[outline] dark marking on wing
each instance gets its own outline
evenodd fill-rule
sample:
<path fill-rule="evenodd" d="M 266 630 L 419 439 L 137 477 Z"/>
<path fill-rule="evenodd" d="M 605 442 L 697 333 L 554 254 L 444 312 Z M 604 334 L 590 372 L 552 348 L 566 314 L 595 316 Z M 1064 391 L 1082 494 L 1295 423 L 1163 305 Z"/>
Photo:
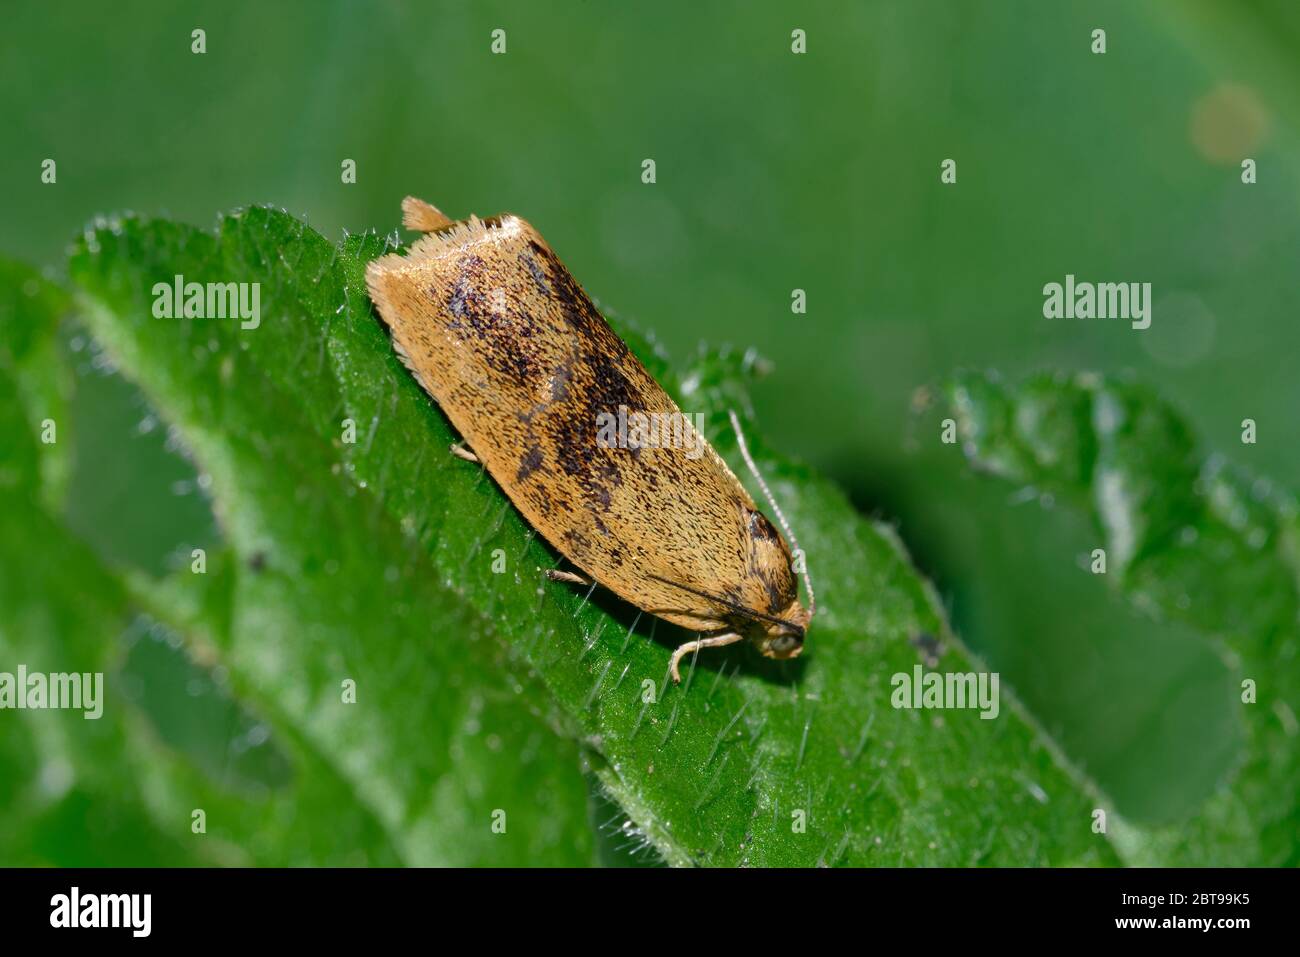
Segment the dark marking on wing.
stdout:
<path fill-rule="evenodd" d="M 612 490 L 624 484 L 623 469 L 629 460 L 629 449 L 602 448 L 594 441 L 601 414 L 617 415 L 621 405 L 632 411 L 642 410 L 641 389 L 626 375 L 630 352 L 599 315 L 588 297 L 551 251 L 534 241 L 530 245 L 536 264 L 548 280 L 552 297 L 572 331 L 571 340 L 581 344 L 574 356 L 555 370 L 551 383 L 553 399 L 566 402 L 566 413 L 551 420 L 550 427 L 561 470 L 578 481 L 588 506 L 606 510 L 612 501 Z M 582 389 L 569 389 L 570 382 L 581 373 Z"/>
<path fill-rule="evenodd" d="M 474 280 L 483 271 L 484 263 L 480 257 L 471 254 L 461 257 L 459 264 L 459 275 L 453 286 L 446 303 L 447 307 L 457 321 L 450 324 L 451 328 L 461 328 L 460 320 L 464 320 L 469 317 L 471 308 L 481 307 L 481 297 L 473 284 Z"/>
<path fill-rule="evenodd" d="M 532 445 L 521 460 L 516 477 L 521 482 L 543 467 L 544 457 L 540 446 Z"/>
<path fill-rule="evenodd" d="M 779 540 L 779 536 L 769 520 L 760 512 L 753 510 L 750 514 L 749 525 L 750 534 L 761 540 L 772 542 Z"/>
<path fill-rule="evenodd" d="M 574 529 L 569 529 L 564 532 L 562 536 L 567 543 L 569 547 L 573 549 L 573 554 L 578 557 L 584 556 L 588 552 L 590 541 L 583 533 Z"/>
<path fill-rule="evenodd" d="M 485 362 L 496 371 L 511 375 L 518 381 L 527 381 L 534 376 L 538 349 L 533 339 L 537 331 L 535 320 L 528 314 L 510 306 L 505 296 L 495 303 L 480 288 L 479 284 L 486 270 L 486 264 L 481 257 L 468 252 L 457 260 L 458 275 L 446 300 L 446 307 L 455 318 L 447 326 L 476 340 Z"/>
<path fill-rule="evenodd" d="M 549 297 L 551 293 L 545 274 L 533 255 L 526 251 L 521 253 L 518 258 L 522 262 L 540 291 L 543 295 Z M 538 248 L 536 243 L 531 244 L 534 250 Z"/>
<path fill-rule="evenodd" d="M 769 598 L 768 611 L 778 611 L 788 603 L 789 596 L 785 594 L 781 584 L 775 581 L 773 577 L 761 570 L 758 573 Z"/>
<path fill-rule="evenodd" d="M 573 368 L 576 356 L 571 356 L 557 366 L 551 378 L 551 399 L 555 402 L 565 401 L 568 397 L 568 386 L 573 373 Z"/>

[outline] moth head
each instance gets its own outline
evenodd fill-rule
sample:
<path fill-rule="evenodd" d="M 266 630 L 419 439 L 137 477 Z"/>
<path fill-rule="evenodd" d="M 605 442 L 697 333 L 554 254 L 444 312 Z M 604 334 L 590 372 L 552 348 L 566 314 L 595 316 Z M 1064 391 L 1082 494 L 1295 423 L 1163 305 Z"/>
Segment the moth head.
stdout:
<path fill-rule="evenodd" d="M 791 659 L 799 656 L 803 649 L 806 628 L 811 616 L 796 599 L 773 620 L 760 620 L 755 622 L 758 632 L 754 639 L 760 653 L 767 657 L 775 659 Z"/>
<path fill-rule="evenodd" d="M 802 606 L 797 597 L 777 614 L 747 608 L 725 597 L 651 573 L 648 577 L 717 603 L 732 612 L 726 619 L 733 631 L 727 636 L 742 635 L 748 637 L 765 657 L 777 659 L 788 659 L 796 657 L 801 653 L 807 627 L 812 617 L 812 612 Z"/>

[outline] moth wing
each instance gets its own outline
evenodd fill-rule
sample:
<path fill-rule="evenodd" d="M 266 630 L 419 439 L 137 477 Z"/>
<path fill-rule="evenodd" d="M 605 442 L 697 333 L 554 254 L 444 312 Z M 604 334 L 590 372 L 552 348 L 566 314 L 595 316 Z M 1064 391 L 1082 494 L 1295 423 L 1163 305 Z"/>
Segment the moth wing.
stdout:
<path fill-rule="evenodd" d="M 419 239 L 406 254 L 381 257 L 367 266 L 368 287 L 401 357 L 521 513 L 546 540 L 596 581 L 639 607 L 688 628 L 705 631 L 726 627 L 731 610 L 654 577 L 720 596 L 744 607 L 774 615 L 797 594 L 787 547 L 727 466 L 692 425 L 681 435 L 687 447 L 630 448 L 601 443 L 601 430 L 621 415 L 658 413 L 691 423 L 616 334 L 539 234 L 521 218 L 505 216 L 486 221 L 472 219 Z"/>

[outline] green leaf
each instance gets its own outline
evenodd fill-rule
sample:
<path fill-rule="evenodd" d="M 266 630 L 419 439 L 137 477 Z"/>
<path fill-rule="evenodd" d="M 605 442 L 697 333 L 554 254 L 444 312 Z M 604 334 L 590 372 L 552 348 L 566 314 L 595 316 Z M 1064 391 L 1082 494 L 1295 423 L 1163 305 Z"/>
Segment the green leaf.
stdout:
<path fill-rule="evenodd" d="M 364 293 L 363 265 L 392 246 L 374 236 L 349 237 L 337 248 L 284 213 L 256 207 L 221 218 L 215 235 L 162 221 L 130 218 L 97 224 L 72 256 L 70 269 L 91 330 L 183 436 L 208 475 L 223 531 L 236 557 L 227 623 L 207 635 L 237 688 L 330 761 L 384 826 L 404 860 L 549 863 L 592 860 L 594 849 L 579 755 L 628 820 L 611 824 L 674 864 L 1113 864 L 1111 847 L 1091 829 L 1094 800 L 1003 688 L 1000 715 L 985 721 L 976 710 L 920 711 L 891 708 L 891 677 L 922 664 L 933 649 L 940 671 L 982 670 L 949 632 L 933 589 L 916 573 L 892 528 L 861 519 L 837 489 L 749 437 L 757 458 L 806 548 L 822 602 L 804 657 L 793 663 L 767 662 L 745 647 L 700 657 L 680 689 L 667 683 L 667 656 L 684 634 L 605 595 L 544 582 L 541 571 L 559 563 L 481 470 L 449 455 L 450 427 L 398 363 Z M 725 424 L 727 407 L 746 408 L 742 356 L 709 352 L 678 378 L 644 340 L 619 323 L 617 327 L 686 409 L 703 411 L 717 448 L 736 465 L 736 445 Z M 245 330 L 234 320 L 153 318 L 151 288 L 180 274 L 190 281 L 260 282 L 261 324 Z M 344 678 L 357 681 L 357 704 L 339 704 Z M 489 830 L 496 808 L 507 813 L 506 835 Z M 173 596 L 176 607 L 204 604 Z"/>
<path fill-rule="evenodd" d="M 138 588 L 98 560 L 90 548 L 70 534 L 47 492 L 66 473 L 43 466 L 43 455 L 65 456 L 70 434 L 60 413 L 55 443 L 41 444 L 38 423 L 53 406 L 66 411 L 71 380 L 55 339 L 67 296 L 21 267 L 4 263 L 0 274 L 22 277 L 19 284 L 0 285 L 0 340 L 19 361 L 40 356 L 46 369 L 19 391 L 13 365 L 7 362 L 0 377 L 0 438 L 7 475 L 0 491 L 0 671 L 97 672 L 106 675 L 103 715 L 87 721 L 80 711 L 0 711 L 6 732 L 0 736 L 0 794 L 10 815 L 0 841 L 0 859 L 6 863 L 57 866 L 216 864 L 398 863 L 376 821 L 349 800 L 349 792 L 327 764 L 286 737 L 292 727 L 280 726 L 277 743 L 289 748 L 298 772 L 293 784 L 275 793 L 231 793 L 226 780 L 174 748 L 191 743 L 150 712 L 150 692 L 183 693 L 184 709 L 171 709 L 166 718 L 218 720 L 238 734 L 257 724 L 222 690 L 191 684 L 210 672 L 175 649 L 181 636 L 140 616 L 146 602 L 132 595 Z M 183 684 L 139 685 L 161 670 L 142 666 L 140 649 L 156 644 Z M 197 836 L 190 825 L 196 808 L 208 815 L 207 832 Z M 334 830 L 324 833 L 315 822 L 327 813 Z M 244 753 L 256 757 L 270 748 L 250 743 Z"/>
<path fill-rule="evenodd" d="M 277 283 L 291 280 L 259 259 L 264 305 L 278 314 L 286 337 L 258 336 L 268 351 L 244 349 L 225 327 L 154 320 L 149 298 L 137 312 L 128 298 L 175 274 L 234 276 L 264 252 L 255 232 L 245 246 L 231 251 L 209 234 L 161 223 L 146 231 L 102 232 L 90 246 L 114 243 L 115 256 L 79 254 L 71 265 L 98 297 L 84 312 L 93 329 L 181 431 L 211 480 L 218 518 L 236 557 L 225 588 L 187 599 L 184 587 L 203 588 L 204 577 L 183 572 L 154 598 L 152 610 L 209 608 L 223 598 L 227 606 L 193 625 L 203 641 L 204 656 L 222 662 L 236 691 L 342 780 L 348 791 L 346 804 L 379 821 L 400 862 L 419 864 L 587 863 L 593 852 L 576 744 L 553 735 L 521 685 L 505 682 L 483 637 L 487 625 L 449 591 L 426 581 L 413 542 L 344 471 L 333 441 L 314 431 L 336 408 L 335 388 L 323 355 L 309 356 L 312 312 L 340 295 L 331 247 L 314 234 L 271 250 L 273 260 L 289 255 L 309 301 L 291 301 Z M 519 839 L 504 840 L 490 830 L 491 812 L 504 807 Z M 467 684 L 453 665 L 466 654 L 481 663 L 478 671 L 491 679 Z M 339 861 L 374 861 L 368 847 L 341 844 L 333 850 Z M 315 804 L 317 829 L 331 827 L 327 810 Z M 153 277 L 159 247 L 166 250 L 166 270 Z"/>
<path fill-rule="evenodd" d="M 0 340 L 0 438 L 0 489 L 15 489 L 24 485 L 44 496 L 44 504 L 53 505 L 62 499 L 69 466 L 66 454 L 70 377 L 59 355 L 57 336 L 59 323 L 70 307 L 66 292 L 23 264 L 0 258 L 0 328 L 6 333 Z M 59 443 L 59 429 L 64 429 L 63 442 Z"/>
<path fill-rule="evenodd" d="M 1159 621 L 1179 622 L 1217 641 L 1242 687 L 1241 718 L 1245 728 L 1245 752 L 1239 768 L 1195 815 L 1168 828 L 1128 828 L 1118 842 L 1130 860 L 1142 864 L 1295 865 L 1300 859 L 1300 758 L 1297 753 L 1295 702 L 1300 701 L 1300 666 L 1297 662 L 1300 562 L 1296 500 L 1292 494 L 1221 459 L 1199 453 L 1191 430 L 1180 415 L 1151 391 L 1131 382 L 1090 375 L 1042 375 L 1012 386 L 992 376 L 971 373 L 953 380 L 949 393 L 964 451 L 975 467 L 1088 511 L 1105 543 L 1108 577 L 1141 613 Z M 1247 701 L 1252 686 L 1257 698 Z"/>

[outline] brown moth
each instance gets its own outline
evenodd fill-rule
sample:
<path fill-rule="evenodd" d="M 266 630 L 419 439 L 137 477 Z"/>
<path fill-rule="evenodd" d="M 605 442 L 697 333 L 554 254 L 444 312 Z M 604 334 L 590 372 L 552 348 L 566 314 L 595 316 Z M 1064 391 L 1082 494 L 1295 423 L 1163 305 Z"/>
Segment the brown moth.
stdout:
<path fill-rule="evenodd" d="M 589 578 L 640 608 L 701 635 L 677 648 L 670 661 L 673 681 L 680 681 L 679 662 L 685 654 L 750 638 L 766 657 L 785 659 L 799 656 L 816 603 L 805 571 L 810 607 L 801 606 L 790 549 L 725 463 L 616 334 L 542 237 L 527 222 L 513 215 L 454 222 L 429 204 L 409 196 L 403 203 L 405 227 L 426 233 L 404 255 L 388 254 L 367 264 L 368 291 L 389 330 L 397 353 L 425 391 L 438 403 L 470 449 L 453 446 L 453 453 L 482 464 L 536 531 Z M 672 414 L 679 441 L 653 444 L 599 442 L 600 427 L 618 413 Z M 733 412 L 740 449 L 792 544 L 794 537 L 753 464 Z M 551 579 L 589 584 L 582 575 L 550 570 Z"/>

